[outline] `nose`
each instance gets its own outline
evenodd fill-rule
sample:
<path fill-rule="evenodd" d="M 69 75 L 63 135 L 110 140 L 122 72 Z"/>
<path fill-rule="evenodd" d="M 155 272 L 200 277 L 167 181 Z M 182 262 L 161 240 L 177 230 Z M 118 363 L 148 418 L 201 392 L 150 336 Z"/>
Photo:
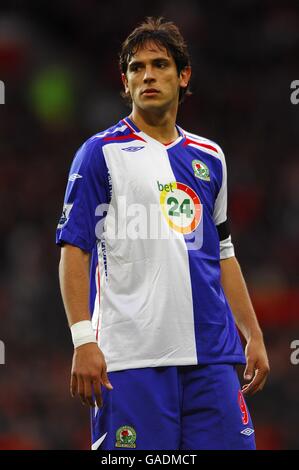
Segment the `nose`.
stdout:
<path fill-rule="evenodd" d="M 143 79 L 144 83 L 148 83 L 156 80 L 155 79 L 153 68 L 150 66 L 146 66 L 145 69 L 144 75 Z"/>

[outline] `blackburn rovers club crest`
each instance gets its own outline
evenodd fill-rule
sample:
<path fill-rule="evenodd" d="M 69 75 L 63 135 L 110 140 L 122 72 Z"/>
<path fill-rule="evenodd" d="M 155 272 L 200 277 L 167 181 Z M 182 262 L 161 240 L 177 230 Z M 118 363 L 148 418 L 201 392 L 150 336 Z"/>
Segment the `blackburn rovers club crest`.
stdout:
<path fill-rule="evenodd" d="M 130 448 L 136 448 L 136 432 L 133 427 L 127 426 L 122 426 L 117 430 L 116 435 L 116 442 L 115 447 Z"/>
<path fill-rule="evenodd" d="M 210 181 L 210 178 L 209 169 L 202 161 L 198 160 L 193 160 L 192 162 L 192 166 L 194 171 L 194 175 L 200 179 L 207 181 Z"/>

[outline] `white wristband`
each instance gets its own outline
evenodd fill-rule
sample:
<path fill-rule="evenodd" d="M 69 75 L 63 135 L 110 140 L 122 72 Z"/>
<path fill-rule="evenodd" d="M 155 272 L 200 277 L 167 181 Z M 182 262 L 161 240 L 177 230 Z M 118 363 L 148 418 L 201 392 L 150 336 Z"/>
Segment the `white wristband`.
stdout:
<path fill-rule="evenodd" d="M 96 337 L 90 320 L 86 320 L 75 323 L 71 327 L 71 331 L 74 348 L 76 348 L 84 344 L 89 343 L 97 343 Z"/>

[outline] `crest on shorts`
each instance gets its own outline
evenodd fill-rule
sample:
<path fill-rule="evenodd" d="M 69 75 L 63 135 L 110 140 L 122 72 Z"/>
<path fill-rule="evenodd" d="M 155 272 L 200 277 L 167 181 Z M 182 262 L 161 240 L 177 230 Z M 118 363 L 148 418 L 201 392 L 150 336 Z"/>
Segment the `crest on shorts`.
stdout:
<path fill-rule="evenodd" d="M 210 176 L 209 169 L 206 164 L 205 164 L 201 161 L 196 159 L 192 161 L 192 166 L 194 171 L 194 175 L 198 178 L 206 181 L 210 181 Z"/>
<path fill-rule="evenodd" d="M 130 448 L 136 448 L 136 437 L 137 437 L 135 429 L 133 427 L 125 425 L 119 428 L 116 433 L 116 440 L 115 447 Z"/>

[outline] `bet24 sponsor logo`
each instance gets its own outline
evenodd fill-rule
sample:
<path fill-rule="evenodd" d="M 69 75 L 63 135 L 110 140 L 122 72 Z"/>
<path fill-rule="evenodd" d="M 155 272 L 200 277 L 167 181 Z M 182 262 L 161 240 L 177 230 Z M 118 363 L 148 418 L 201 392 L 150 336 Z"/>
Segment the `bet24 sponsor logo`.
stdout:
<path fill-rule="evenodd" d="M 166 202 L 168 206 L 170 206 L 168 211 L 168 215 L 173 216 L 180 217 L 184 212 L 189 219 L 193 215 L 193 211 L 190 207 L 190 198 L 184 198 L 181 203 L 177 198 L 173 196 L 167 197 Z M 176 183 L 162 184 L 158 181 L 157 182 L 158 188 L 160 192 L 169 193 L 167 192 L 175 193 Z"/>
<path fill-rule="evenodd" d="M 192 232 L 197 228 L 202 216 L 202 206 L 198 196 L 193 189 L 183 183 L 175 181 L 164 184 L 157 181 L 158 190 L 160 191 L 160 205 L 165 218 L 169 226 L 176 231 L 183 234 L 188 234 Z"/>

